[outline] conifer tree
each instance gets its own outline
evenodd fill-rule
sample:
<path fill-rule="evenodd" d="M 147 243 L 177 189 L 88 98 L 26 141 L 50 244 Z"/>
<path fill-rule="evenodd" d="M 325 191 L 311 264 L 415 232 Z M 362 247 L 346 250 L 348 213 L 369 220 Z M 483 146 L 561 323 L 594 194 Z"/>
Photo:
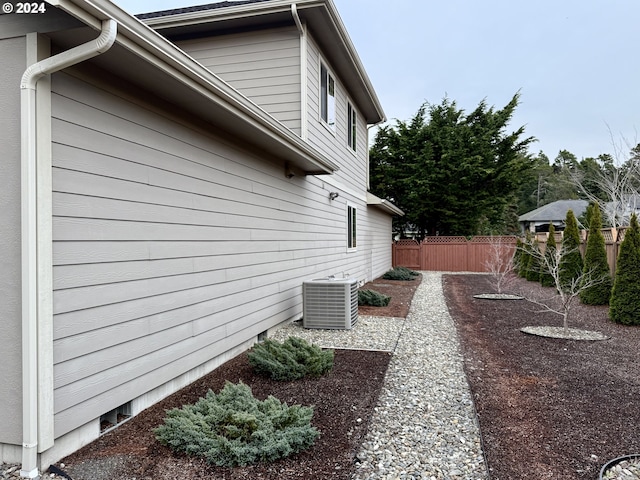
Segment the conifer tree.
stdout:
<path fill-rule="evenodd" d="M 530 281 L 540 281 L 540 251 L 537 239 L 527 248 L 530 248 L 529 257 L 527 260 L 527 265 L 525 274 L 525 278 Z"/>
<path fill-rule="evenodd" d="M 609 316 L 614 322 L 629 325 L 640 325 L 640 231 L 636 215 L 632 214 L 630 228 L 626 231 L 624 239 L 620 247 L 613 289 L 611 294 Z"/>
<path fill-rule="evenodd" d="M 572 210 L 568 210 L 565 221 L 565 227 L 561 249 L 560 270 L 559 272 L 561 288 L 565 290 L 571 287 L 572 282 L 574 282 L 581 276 L 583 269 L 583 260 L 580 251 L 580 237 L 576 218 Z"/>
<path fill-rule="evenodd" d="M 522 278 L 526 278 L 531 255 L 530 251 L 531 245 L 531 237 L 528 231 L 524 242 L 520 241 L 519 248 L 521 249 L 518 255 L 518 260 L 516 264 L 518 276 Z"/>
<path fill-rule="evenodd" d="M 553 274 L 545 267 L 548 265 L 554 265 L 554 258 L 557 252 L 557 247 L 555 239 L 555 228 L 552 222 L 550 223 L 549 230 L 549 234 L 544 254 L 546 261 L 545 259 L 544 265 L 541 265 L 540 278 L 540 282 L 543 287 L 550 287 L 555 285 L 555 280 Z"/>
<path fill-rule="evenodd" d="M 606 254 L 605 243 L 601 230 L 601 216 L 599 208 L 596 205 L 592 210 L 591 217 L 588 222 L 590 226 L 584 260 L 583 274 L 583 278 L 602 278 L 602 281 L 587 288 L 582 289 L 580 293 L 580 298 L 582 303 L 592 305 L 608 305 L 611 293 L 612 283 L 609 267 Z"/>

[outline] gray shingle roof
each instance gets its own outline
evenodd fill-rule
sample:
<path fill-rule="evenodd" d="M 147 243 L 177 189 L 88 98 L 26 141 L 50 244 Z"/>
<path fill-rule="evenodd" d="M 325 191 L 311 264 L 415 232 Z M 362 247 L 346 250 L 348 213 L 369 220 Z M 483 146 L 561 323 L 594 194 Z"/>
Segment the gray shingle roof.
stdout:
<path fill-rule="evenodd" d="M 520 216 L 518 220 L 521 222 L 524 221 L 554 221 L 561 222 L 565 220 L 568 210 L 572 210 L 575 216 L 579 217 L 586 209 L 589 203 L 585 200 L 560 200 L 548 204 L 531 211 Z"/>
<path fill-rule="evenodd" d="M 270 0 L 236 0 L 234 1 L 224 1 L 202 5 L 175 9 L 152 12 L 135 15 L 138 19 L 147 19 L 189 13 L 230 7 L 248 4 L 265 2 Z"/>

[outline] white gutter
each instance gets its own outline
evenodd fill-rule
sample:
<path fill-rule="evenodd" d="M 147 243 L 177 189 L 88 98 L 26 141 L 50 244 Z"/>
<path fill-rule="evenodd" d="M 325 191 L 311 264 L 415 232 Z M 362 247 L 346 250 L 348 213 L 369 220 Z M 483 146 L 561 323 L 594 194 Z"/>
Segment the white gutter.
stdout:
<path fill-rule="evenodd" d="M 21 82 L 21 184 L 22 199 L 21 212 L 22 270 L 22 360 L 23 404 L 23 437 L 21 478 L 39 478 L 37 462 L 38 446 L 38 347 L 37 234 L 37 197 L 36 164 L 37 157 L 36 100 L 37 81 L 44 76 L 82 62 L 107 51 L 115 41 L 117 33 L 117 23 L 110 19 L 102 22 L 102 31 L 99 37 L 91 41 L 29 66 L 23 74 Z"/>

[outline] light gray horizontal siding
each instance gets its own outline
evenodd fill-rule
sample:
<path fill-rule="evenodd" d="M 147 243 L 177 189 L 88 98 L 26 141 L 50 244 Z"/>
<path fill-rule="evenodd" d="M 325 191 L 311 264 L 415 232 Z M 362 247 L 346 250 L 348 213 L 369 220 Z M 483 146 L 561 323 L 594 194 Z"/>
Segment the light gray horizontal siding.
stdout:
<path fill-rule="evenodd" d="M 344 184 L 357 191 L 366 190 L 367 172 L 368 131 L 356 104 L 352 103 L 358 115 L 357 134 L 357 146 L 355 155 L 347 144 L 347 104 L 350 100 L 349 93 L 340 79 L 322 54 L 318 46 L 309 34 L 308 38 L 307 91 L 308 119 L 308 141 L 319 150 L 327 155 L 339 165 L 340 169 L 335 175 Z M 334 132 L 326 128 L 320 117 L 320 71 L 319 67 L 321 62 L 325 64 L 333 74 L 336 84 L 336 127 Z"/>
<path fill-rule="evenodd" d="M 0 142 L 2 154 L 0 160 L 0 177 L 2 184 L 0 191 L 0 295 L 0 338 L 2 342 L 2 362 L 0 362 L 0 419 L 0 443 L 21 444 L 22 440 L 21 418 L 22 406 L 21 357 L 21 238 L 20 234 L 21 222 L 20 111 L 20 79 L 26 67 L 26 45 L 25 36 L 10 39 L 0 40 L 0 57 L 3 63 L 0 72 Z M 20 17 L 20 15 L 0 15 L 0 18 L 9 17 Z"/>
<path fill-rule="evenodd" d="M 203 38 L 176 42 L 179 46 L 199 62 L 233 86 L 297 134 L 301 134 L 301 90 L 300 41 L 298 31 L 293 27 L 273 29 Z"/>
<path fill-rule="evenodd" d="M 371 221 L 363 201 L 345 194 L 331 202 L 327 196 L 331 188 L 315 177 L 284 178 L 284 165 L 262 159 L 223 140 L 212 129 L 189 126 L 183 118 L 126 100 L 115 91 L 105 91 L 67 74 L 53 75 L 53 234 L 55 425 L 57 437 L 215 357 L 283 321 L 302 315 L 301 285 L 306 279 L 344 272 L 363 280 L 369 273 L 372 253 L 363 246 L 356 252 L 346 252 L 346 200 L 358 205 L 361 232 L 383 228 L 375 218 Z"/>

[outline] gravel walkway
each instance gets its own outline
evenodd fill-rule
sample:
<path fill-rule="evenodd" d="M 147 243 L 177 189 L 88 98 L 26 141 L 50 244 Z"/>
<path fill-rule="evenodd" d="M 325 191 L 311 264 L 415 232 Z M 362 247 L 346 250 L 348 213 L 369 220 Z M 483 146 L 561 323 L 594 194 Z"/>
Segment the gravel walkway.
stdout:
<path fill-rule="evenodd" d="M 407 319 L 361 316 L 353 331 L 306 330 L 297 324 L 289 325 L 277 331 L 272 337 L 281 340 L 293 334 L 324 347 L 376 349 L 394 351 L 381 396 L 362 449 L 358 455 L 360 462 L 354 480 L 375 479 L 393 480 L 398 479 L 456 479 L 473 480 L 488 479 L 474 407 L 462 364 L 462 360 L 455 328 L 447 309 L 442 290 L 441 273 L 423 272 L 423 280 L 416 292 Z"/>

